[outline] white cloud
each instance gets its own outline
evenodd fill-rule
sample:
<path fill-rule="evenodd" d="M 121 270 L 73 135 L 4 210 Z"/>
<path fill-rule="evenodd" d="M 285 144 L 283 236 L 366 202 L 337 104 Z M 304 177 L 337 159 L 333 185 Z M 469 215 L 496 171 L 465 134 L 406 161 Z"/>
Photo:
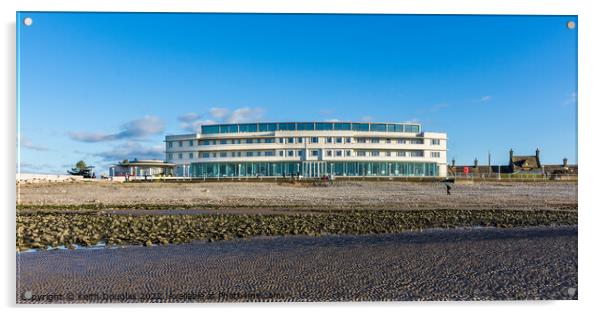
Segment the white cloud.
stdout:
<path fill-rule="evenodd" d="M 46 147 L 36 145 L 28 138 L 22 135 L 18 135 L 17 138 L 17 147 L 25 148 L 37 151 L 47 151 L 50 150 Z"/>
<path fill-rule="evenodd" d="M 574 92 L 569 95 L 569 96 L 562 104 L 562 106 L 568 106 L 575 105 L 577 102 L 577 94 L 578 93 Z"/>
<path fill-rule="evenodd" d="M 479 103 L 483 103 L 488 102 L 492 100 L 492 96 L 487 95 L 485 96 L 481 96 L 479 99 L 475 100 L 474 101 L 474 102 Z"/>
<path fill-rule="evenodd" d="M 192 112 L 179 116 L 178 119 L 181 123 L 180 128 L 187 131 L 195 133 L 200 133 L 202 125 L 208 125 L 220 123 L 236 123 L 253 122 L 261 120 L 263 116 L 264 110 L 260 108 L 243 107 L 232 110 L 226 108 L 214 107 L 209 109 L 209 110 L 206 114 L 202 115 Z"/>
<path fill-rule="evenodd" d="M 242 108 L 236 109 L 229 114 L 225 121 L 227 123 L 237 123 L 252 122 L 257 121 L 261 119 L 263 115 L 263 109 L 259 108 L 244 107 Z"/>
<path fill-rule="evenodd" d="M 230 112 L 230 110 L 229 109 L 223 108 L 214 107 L 209 109 L 209 114 L 213 117 L 219 120 L 221 120 L 225 118 Z"/>
<path fill-rule="evenodd" d="M 200 117 L 201 116 L 193 112 L 188 112 L 190 113 L 186 113 L 178 117 L 178 120 L 182 122 L 192 122 L 199 119 Z"/>
<path fill-rule="evenodd" d="M 117 133 L 111 134 L 96 132 L 68 132 L 67 135 L 72 139 L 77 141 L 94 143 L 95 142 L 99 142 L 129 139 L 138 139 L 147 136 L 161 133 L 164 129 L 164 123 L 159 117 L 153 116 L 145 116 L 142 118 L 127 122 L 121 126 L 121 131 Z"/>
<path fill-rule="evenodd" d="M 96 153 L 94 155 L 101 158 L 102 161 L 109 162 L 116 162 L 120 161 L 124 159 L 157 159 L 164 160 L 164 149 L 161 145 L 151 146 L 150 147 L 144 146 L 137 142 L 132 142 L 128 141 L 128 142 L 118 145 L 107 151 Z"/>

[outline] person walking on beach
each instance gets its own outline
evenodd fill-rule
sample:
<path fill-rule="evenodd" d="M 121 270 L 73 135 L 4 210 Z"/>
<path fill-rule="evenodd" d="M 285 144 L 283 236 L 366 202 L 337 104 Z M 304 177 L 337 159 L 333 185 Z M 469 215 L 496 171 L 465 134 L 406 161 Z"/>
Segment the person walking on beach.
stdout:
<path fill-rule="evenodd" d="M 447 183 L 445 183 L 447 192 L 447 195 L 451 195 L 451 186 Z"/>

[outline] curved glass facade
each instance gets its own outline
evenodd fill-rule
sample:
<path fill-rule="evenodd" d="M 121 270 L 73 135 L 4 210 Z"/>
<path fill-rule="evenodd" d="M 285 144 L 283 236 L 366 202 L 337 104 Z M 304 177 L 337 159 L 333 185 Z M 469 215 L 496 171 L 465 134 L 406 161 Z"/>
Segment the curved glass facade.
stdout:
<path fill-rule="evenodd" d="M 411 162 L 399 162 L 377 161 L 373 162 L 357 161 L 332 162 L 326 161 L 304 161 L 302 162 L 228 162 L 194 163 L 190 164 L 190 176 L 196 178 L 211 177 L 209 178 L 230 177 L 290 177 L 298 174 L 305 177 L 317 177 L 325 175 L 333 174 L 337 176 L 355 176 L 359 177 L 372 176 L 391 177 L 398 176 L 402 177 L 411 176 L 438 176 L 438 167 L 436 163 Z"/>
<path fill-rule="evenodd" d="M 287 122 L 285 123 L 258 123 L 236 124 L 203 125 L 201 129 L 202 134 L 219 134 L 257 132 L 292 131 L 354 131 L 377 132 L 395 132 L 416 133 L 420 133 L 420 125 L 416 124 L 402 124 L 380 123 L 325 122 Z"/>

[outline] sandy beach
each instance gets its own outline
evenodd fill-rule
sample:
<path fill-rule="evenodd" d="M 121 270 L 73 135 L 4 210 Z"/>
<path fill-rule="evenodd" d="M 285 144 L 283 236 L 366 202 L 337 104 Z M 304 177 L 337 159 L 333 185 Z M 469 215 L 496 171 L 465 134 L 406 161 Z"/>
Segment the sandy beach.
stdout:
<path fill-rule="evenodd" d="M 156 302 L 265 301 L 476 300 L 502 300 L 577 299 L 577 227 L 501 228 L 434 230 L 396 234 L 309 237 L 305 236 L 267 237 L 211 243 L 196 243 L 150 247 L 131 247 L 97 250 L 61 250 L 18 254 L 17 301 L 21 303 Z"/>
<path fill-rule="evenodd" d="M 222 182 L 218 183 L 128 183 L 92 182 L 21 184 L 17 186 L 19 205 L 32 207 L 30 208 L 92 205 L 101 208 L 125 209 L 136 206 L 147 209 L 161 208 L 180 209 L 237 209 L 252 208 L 298 210 L 405 210 L 430 209 L 577 209 L 577 184 L 573 182 L 515 182 L 511 183 L 487 182 L 452 185 L 452 194 L 448 196 L 442 183 L 374 182 L 353 182 L 341 181 L 327 187 L 319 187 L 306 183 L 301 184 L 255 183 Z"/>

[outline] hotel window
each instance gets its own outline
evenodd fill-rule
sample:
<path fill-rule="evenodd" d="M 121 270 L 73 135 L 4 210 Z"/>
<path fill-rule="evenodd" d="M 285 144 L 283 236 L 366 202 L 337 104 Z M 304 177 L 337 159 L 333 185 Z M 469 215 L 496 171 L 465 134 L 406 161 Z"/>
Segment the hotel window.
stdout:
<path fill-rule="evenodd" d="M 191 140 L 189 140 L 189 146 L 193 147 L 191 146 L 193 146 L 193 141 Z"/>
<path fill-rule="evenodd" d="M 303 143 L 303 138 L 301 137 L 300 136 L 297 140 L 298 143 Z"/>
<path fill-rule="evenodd" d="M 332 137 L 327 137 L 327 143 L 332 143 Z"/>
<path fill-rule="evenodd" d="M 342 143 L 343 141 L 344 140 L 340 137 L 337 137 L 336 139 L 336 143 Z"/>
<path fill-rule="evenodd" d="M 380 153 L 379 151 L 372 151 L 371 154 L 371 156 L 376 157 L 377 157 L 381 154 Z"/>
<path fill-rule="evenodd" d="M 263 124 L 259 124 L 259 131 L 262 132 L 269 132 L 276 131 L 277 125 L 274 123 L 261 123 Z"/>
<path fill-rule="evenodd" d="M 431 157 L 436 158 L 440 158 L 440 152 L 431 152 Z"/>
<path fill-rule="evenodd" d="M 189 156 L 189 159 L 193 159 L 194 156 L 192 152 L 190 152 L 188 156 Z"/>
<path fill-rule="evenodd" d="M 200 158 L 201 158 L 203 153 L 202 152 L 198 152 L 197 157 Z"/>
<path fill-rule="evenodd" d="M 215 145 L 217 144 L 217 140 L 212 140 L 212 144 Z"/>
<path fill-rule="evenodd" d="M 181 141 L 177 142 L 179 143 L 179 147 L 182 147 L 183 146 L 183 142 Z"/>
<path fill-rule="evenodd" d="M 253 156 L 253 152 L 249 151 L 248 151 L 244 154 L 248 157 L 252 157 Z"/>
<path fill-rule="evenodd" d="M 363 157 L 366 156 L 366 152 L 364 151 L 357 151 L 357 156 Z"/>
<path fill-rule="evenodd" d="M 311 143 L 317 143 L 319 142 L 319 138 L 317 137 L 312 137 L 311 139 Z"/>
<path fill-rule="evenodd" d="M 202 158 L 209 158 L 209 153 L 205 152 L 202 154 Z"/>
<path fill-rule="evenodd" d="M 404 151 L 398 151 L 397 154 L 398 157 L 404 157 L 406 156 L 406 152 Z"/>
<path fill-rule="evenodd" d="M 288 138 L 287 142 L 290 144 L 293 144 L 294 143 L 294 139 L 295 138 L 292 137 Z"/>
<path fill-rule="evenodd" d="M 333 123 L 316 123 L 316 130 L 332 130 L 333 128 Z"/>
<path fill-rule="evenodd" d="M 173 146 L 172 142 L 167 142 L 168 148 L 172 148 Z"/>
<path fill-rule="evenodd" d="M 397 139 L 397 143 L 400 144 L 404 144 L 407 142 L 403 139 Z"/>
<path fill-rule="evenodd" d="M 264 156 L 274 156 L 274 152 L 272 151 L 266 151 L 265 153 L 264 151 Z"/>
<path fill-rule="evenodd" d="M 311 155 L 315 157 L 319 156 L 319 151 L 317 150 L 312 150 L 311 153 Z"/>
<path fill-rule="evenodd" d="M 346 139 L 346 143 L 351 143 L 352 141 L 351 137 L 347 137 Z"/>
<path fill-rule="evenodd" d="M 203 140 L 202 143 L 204 145 L 209 145 L 209 140 Z"/>
<path fill-rule="evenodd" d="M 386 154 L 387 157 L 390 157 L 391 156 L 391 152 L 389 151 L 387 151 Z"/>
<path fill-rule="evenodd" d="M 346 156 L 350 156 L 348 157 L 352 156 L 351 151 L 349 150 L 346 151 Z"/>
<path fill-rule="evenodd" d="M 411 151 L 410 153 L 410 157 L 422 157 L 424 156 L 424 152 L 422 151 Z"/>
<path fill-rule="evenodd" d="M 300 150 L 298 152 L 298 157 L 302 157 L 303 156 L 303 152 L 304 151 Z"/>
<path fill-rule="evenodd" d="M 337 130 L 351 130 L 351 123 L 334 123 L 334 129 Z"/>
<path fill-rule="evenodd" d="M 337 150 L 335 153 L 335 154 L 337 157 L 341 157 L 342 155 L 342 151 L 341 150 Z"/>
<path fill-rule="evenodd" d="M 183 154 L 181 153 L 178 154 L 178 159 L 183 159 Z"/>
<path fill-rule="evenodd" d="M 257 156 L 261 156 L 261 152 L 256 152 L 255 156 L 256 155 Z"/>
<path fill-rule="evenodd" d="M 332 152 L 333 151 L 329 150 L 327 152 L 326 150 L 326 155 L 330 157 L 332 156 Z"/>
<path fill-rule="evenodd" d="M 173 159 L 173 154 L 171 153 L 168 154 L 168 159 Z"/>
<path fill-rule="evenodd" d="M 279 151 L 279 155 L 280 157 L 284 157 L 284 151 Z"/>
<path fill-rule="evenodd" d="M 232 157 L 236 157 L 236 152 L 231 152 L 230 155 Z"/>
<path fill-rule="evenodd" d="M 220 144 L 227 144 L 227 140 L 225 139 L 221 139 L 220 142 Z"/>
<path fill-rule="evenodd" d="M 220 157 L 227 157 L 227 152 L 220 152 Z"/>
<path fill-rule="evenodd" d="M 386 125 L 384 124 L 371 124 L 370 129 L 371 131 L 382 132 L 386 132 Z"/>
<path fill-rule="evenodd" d="M 266 138 L 265 140 L 264 138 L 264 143 L 274 143 L 275 141 L 275 139 L 273 138 Z"/>
<path fill-rule="evenodd" d="M 294 151 L 288 151 L 287 156 L 292 157 L 294 157 Z"/>
<path fill-rule="evenodd" d="M 440 145 L 440 140 L 438 139 L 432 139 L 431 142 L 432 145 Z"/>
<path fill-rule="evenodd" d="M 280 143 L 284 144 L 285 142 L 285 138 L 279 138 L 279 143 Z"/>
<path fill-rule="evenodd" d="M 253 139 L 249 139 L 251 138 L 247 139 L 246 138 L 245 143 L 249 144 L 253 143 Z"/>
<path fill-rule="evenodd" d="M 410 143 L 413 144 L 422 144 L 425 142 L 421 139 L 410 139 Z"/>
<path fill-rule="evenodd" d="M 389 139 L 386 139 L 386 143 L 389 144 L 391 143 L 391 139 L 387 138 Z"/>
<path fill-rule="evenodd" d="M 217 153 L 215 152 L 213 152 L 212 155 L 213 158 L 216 158 L 217 157 Z"/>
<path fill-rule="evenodd" d="M 242 132 L 257 132 L 257 124 L 240 124 L 239 127 L 239 131 Z"/>
<path fill-rule="evenodd" d="M 372 138 L 371 141 L 371 143 L 379 143 L 379 139 L 377 138 Z"/>
<path fill-rule="evenodd" d="M 237 157 L 241 157 L 242 153 L 241 152 L 237 152 Z"/>
<path fill-rule="evenodd" d="M 366 143 L 366 139 L 362 138 L 358 138 L 357 141 L 357 143 Z"/>

